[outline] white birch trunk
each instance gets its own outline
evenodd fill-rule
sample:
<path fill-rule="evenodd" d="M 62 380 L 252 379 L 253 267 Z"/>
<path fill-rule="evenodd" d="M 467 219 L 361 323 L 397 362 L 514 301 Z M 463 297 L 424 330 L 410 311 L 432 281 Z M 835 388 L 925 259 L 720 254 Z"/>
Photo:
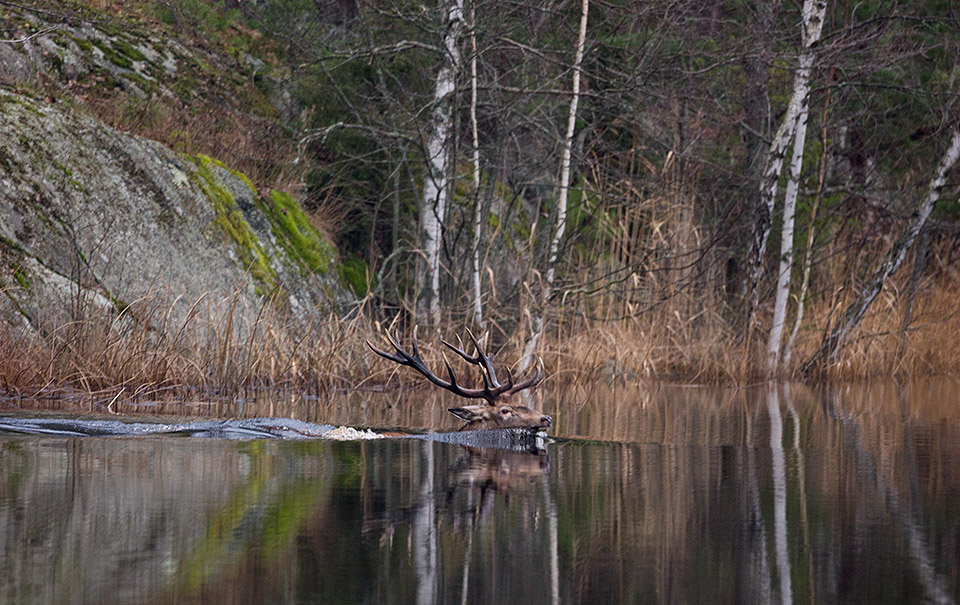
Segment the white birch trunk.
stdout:
<path fill-rule="evenodd" d="M 755 232 L 754 249 L 750 259 L 749 286 L 750 298 L 748 314 L 751 318 L 759 303 L 759 284 L 763 271 L 763 262 L 771 228 L 773 212 L 783 163 L 794 132 L 801 109 L 806 105 L 809 92 L 810 69 L 803 70 L 805 59 L 809 58 L 809 66 L 812 66 L 812 46 L 819 41 L 827 4 L 825 0 L 805 0 L 803 7 L 803 24 L 802 49 L 800 55 L 800 65 L 794 78 L 792 95 L 782 122 L 777 131 L 768 153 L 766 165 L 760 184 L 760 196 L 761 204 Z"/>
<path fill-rule="evenodd" d="M 793 328 L 785 346 L 782 357 L 782 366 L 788 369 L 792 356 L 793 344 L 802 325 L 804 314 L 806 296 L 809 284 L 812 260 L 812 250 L 814 242 L 814 226 L 822 196 L 822 163 L 821 165 L 821 192 L 817 198 L 810 216 L 808 230 L 807 244 L 803 264 L 803 271 L 800 289 L 797 299 L 797 305 Z"/>
<path fill-rule="evenodd" d="M 806 247 L 804 255 L 801 286 L 797 298 L 797 306 L 794 321 L 794 325 L 783 351 L 782 364 L 783 368 L 789 368 L 792 356 L 793 344 L 803 323 L 806 296 L 808 290 L 811 271 L 815 233 L 815 225 L 820 207 L 822 203 L 826 178 L 827 138 L 826 124 L 832 89 L 828 88 L 826 94 L 820 121 L 820 132 L 821 150 L 819 163 L 817 192 L 809 219 Z M 833 70 L 829 79 L 833 80 Z"/>
<path fill-rule="evenodd" d="M 550 245 L 545 279 L 540 297 L 541 303 L 533 322 L 532 332 L 524 351 L 524 355 L 520 365 L 521 371 L 525 370 L 533 360 L 543 328 L 545 308 L 551 294 L 559 248 L 565 232 L 573 137 L 575 128 L 580 89 L 581 66 L 585 49 L 585 43 L 589 6 L 589 0 L 582 0 L 580 24 L 577 47 L 573 69 L 572 93 L 568 117 L 567 127 L 563 143 L 560 178 L 557 205 L 558 210 L 556 228 Z"/>
<path fill-rule="evenodd" d="M 834 326 L 829 335 L 825 337 L 817 353 L 803 365 L 802 372 L 806 373 L 818 366 L 832 363 L 836 360 L 836 356 L 853 330 L 857 326 L 891 274 L 898 268 L 929 217 L 935 203 L 939 198 L 946 181 L 947 175 L 960 157 L 960 130 L 954 130 L 950 146 L 941 159 L 936 172 L 929 185 L 927 198 L 913 217 L 900 237 L 894 244 L 887 256 L 870 281 L 861 291 L 857 298 L 846 309 Z"/>
<path fill-rule="evenodd" d="M 475 196 L 473 214 L 473 226 L 474 230 L 473 247 L 472 284 L 474 303 L 474 323 L 481 333 L 484 328 L 481 295 L 480 250 L 481 236 L 481 199 L 480 158 L 478 128 L 476 109 L 478 80 L 477 67 L 477 55 L 475 6 L 471 4 L 471 15 L 470 19 L 471 27 L 470 37 L 471 41 L 471 86 L 470 117 L 473 147 L 473 168 L 472 173 Z"/>
<path fill-rule="evenodd" d="M 768 369 L 771 373 L 777 370 L 788 302 L 794 254 L 794 232 L 796 205 L 801 175 L 807 125 L 808 108 L 807 99 L 809 92 L 809 76 L 813 61 L 812 55 L 808 54 L 801 59 L 800 69 L 807 75 L 803 80 L 804 88 L 804 99 L 797 120 L 791 159 L 790 174 L 785 192 L 779 269 L 773 317 L 767 347 L 767 357 Z"/>
<path fill-rule="evenodd" d="M 446 11 L 446 30 L 444 36 L 444 58 L 436 78 L 436 85 L 428 130 L 426 168 L 421 205 L 419 211 L 421 245 L 423 252 L 423 261 L 419 263 L 418 283 L 421 290 L 417 314 L 434 326 L 440 325 L 440 261 L 442 245 L 443 225 L 449 188 L 447 183 L 451 160 L 451 143 L 453 114 L 452 109 L 456 75 L 462 61 L 458 45 L 463 22 L 463 0 L 449 0 Z"/>

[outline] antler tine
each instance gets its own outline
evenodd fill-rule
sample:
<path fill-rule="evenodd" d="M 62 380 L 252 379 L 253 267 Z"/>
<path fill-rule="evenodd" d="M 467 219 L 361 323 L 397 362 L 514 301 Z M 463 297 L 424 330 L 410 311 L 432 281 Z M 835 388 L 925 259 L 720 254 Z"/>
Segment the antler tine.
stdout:
<path fill-rule="evenodd" d="M 420 357 L 418 346 L 418 325 L 415 324 L 413 329 L 412 340 L 412 351 L 414 356 L 418 358 Z"/>
<path fill-rule="evenodd" d="M 380 349 L 375 346 L 367 339 L 365 339 L 367 346 L 377 354 L 385 358 L 402 365 L 408 365 L 404 359 L 399 356 Z M 392 343 L 400 352 L 400 350 L 396 343 Z"/>
<path fill-rule="evenodd" d="M 507 373 L 507 382 L 506 386 L 508 391 L 511 391 L 514 385 L 514 381 L 511 369 L 509 367 L 506 369 Z"/>
<path fill-rule="evenodd" d="M 484 352 L 480 345 L 478 340 L 469 328 L 467 328 L 467 332 L 470 339 L 474 347 L 478 357 L 482 357 L 485 356 Z"/>
<path fill-rule="evenodd" d="M 480 364 L 484 370 L 485 382 L 489 377 L 489 386 L 501 394 L 510 388 L 504 387 L 497 378 L 496 372 L 492 363 L 492 356 L 486 354 L 477 338 L 474 335 L 471 330 L 467 329 L 468 335 L 477 353 L 476 358 L 478 360 L 476 363 Z"/>
<path fill-rule="evenodd" d="M 443 344 L 458 355 L 468 363 L 480 366 L 481 373 L 485 388 L 496 394 L 501 393 L 501 385 L 497 382 L 496 375 L 489 358 L 484 353 L 473 336 L 474 335 L 468 331 L 477 352 L 477 355 L 470 355 L 465 351 L 463 342 L 459 335 L 457 336 L 459 347 L 455 346 L 448 342 L 441 339 L 442 344 Z"/>
<path fill-rule="evenodd" d="M 417 338 L 418 327 L 414 325 L 411 347 L 411 353 L 406 352 L 399 343 L 398 338 L 386 332 L 387 339 L 396 350 L 395 354 L 379 349 L 367 340 L 367 345 L 377 354 L 400 365 L 411 367 L 426 378 L 432 383 L 444 389 L 466 398 L 482 398 L 492 403 L 503 391 L 498 389 L 491 390 L 485 379 L 485 385 L 484 389 L 465 388 L 459 385 L 454 372 L 445 355 L 442 357 L 451 381 L 447 382 L 432 372 L 422 358 L 419 350 Z"/>
<path fill-rule="evenodd" d="M 398 338 L 388 332 L 384 332 L 392 346 L 399 352 L 403 352 L 403 350 L 399 343 Z"/>
<path fill-rule="evenodd" d="M 511 394 L 528 388 L 534 387 L 540 383 L 544 376 L 544 366 L 542 358 L 538 357 L 537 362 L 530 373 L 529 377 L 514 385 L 512 387 L 509 391 Z"/>
<path fill-rule="evenodd" d="M 457 338 L 460 346 L 458 348 L 445 340 L 441 339 L 441 343 L 469 363 L 474 364 L 479 364 L 479 358 L 470 355 L 464 350 L 462 341 L 459 336 Z"/>
<path fill-rule="evenodd" d="M 449 376 L 451 385 L 455 388 L 459 388 L 459 387 L 454 371 L 445 354 L 441 353 L 445 367 L 446 367 L 448 375 Z"/>

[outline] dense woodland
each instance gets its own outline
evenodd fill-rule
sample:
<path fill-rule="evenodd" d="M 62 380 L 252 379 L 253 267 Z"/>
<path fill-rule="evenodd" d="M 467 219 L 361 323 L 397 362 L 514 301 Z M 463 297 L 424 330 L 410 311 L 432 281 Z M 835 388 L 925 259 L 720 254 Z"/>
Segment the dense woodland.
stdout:
<path fill-rule="evenodd" d="M 558 344 L 588 326 L 636 346 L 696 348 L 706 341 L 742 349 L 752 365 L 789 363 L 797 328 L 804 333 L 801 355 L 810 365 L 833 363 L 882 285 L 895 291 L 871 329 L 907 334 L 918 288 L 951 288 L 958 210 L 955 193 L 958 113 L 956 88 L 958 13 L 951 3 L 711 2 L 623 2 L 466 3 L 452 0 L 429 7 L 402 3 L 241 2 L 240 10 L 297 58 L 302 120 L 298 150 L 317 166 L 304 176 L 308 202 L 338 214 L 340 247 L 367 267 L 369 293 L 385 313 L 394 307 L 422 322 L 489 324 L 523 342 L 535 341 L 542 327 Z M 896 272 L 910 250 L 913 267 Z"/>
<path fill-rule="evenodd" d="M 899 2 L 656 0 L 642 2 L 437 0 L 428 4 L 398 0 L 270 0 L 117 2 L 101 0 L 82 3 L 88 15 L 135 20 L 177 36 L 194 39 L 236 59 L 249 83 L 270 100 L 268 107 L 236 100 L 191 122 L 189 107 L 174 108 L 152 122 L 116 101 L 116 92 L 92 94 L 88 104 L 110 122 L 191 152 L 206 152 L 245 172 L 257 184 L 291 191 L 338 246 L 345 278 L 361 298 L 358 310 L 369 328 L 398 319 L 401 331 L 419 323 L 451 333 L 462 329 L 489 330 L 495 344 L 525 365 L 539 353 L 552 371 L 583 376 L 683 376 L 692 380 L 743 379 L 763 373 L 948 373 L 960 370 L 957 261 L 960 208 L 958 203 L 960 6 L 951 1 Z"/>

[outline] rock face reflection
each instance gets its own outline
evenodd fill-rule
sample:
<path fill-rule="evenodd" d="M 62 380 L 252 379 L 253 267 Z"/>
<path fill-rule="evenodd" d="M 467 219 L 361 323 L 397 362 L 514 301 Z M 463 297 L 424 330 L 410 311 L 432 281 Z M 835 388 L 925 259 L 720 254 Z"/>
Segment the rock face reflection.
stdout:
<path fill-rule="evenodd" d="M 960 429 L 949 390 L 902 388 L 880 392 L 849 389 L 818 393 L 772 389 L 693 395 L 688 390 L 623 406 L 626 415 L 596 416 L 593 400 L 579 407 L 579 417 L 558 416 L 557 431 L 630 434 L 633 442 L 562 440 L 524 452 L 404 438 L 354 442 L 201 439 L 151 435 L 123 438 L 0 435 L 0 603 L 117 602 L 650 602 L 956 602 L 960 588 L 960 516 Z M 599 424 L 612 417 L 620 421 L 606 430 Z"/>

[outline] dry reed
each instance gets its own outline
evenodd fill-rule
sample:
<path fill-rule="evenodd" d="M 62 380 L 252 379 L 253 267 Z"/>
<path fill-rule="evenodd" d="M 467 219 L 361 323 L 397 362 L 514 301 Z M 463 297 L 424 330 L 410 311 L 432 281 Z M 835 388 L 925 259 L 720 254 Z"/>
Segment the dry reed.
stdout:
<path fill-rule="evenodd" d="M 0 337 L 0 387 L 10 396 L 45 397 L 73 391 L 98 402 L 200 399 L 220 402 L 262 391 L 325 394 L 333 389 L 420 383 L 419 375 L 375 358 L 365 347 L 363 339 L 377 340 L 378 325 L 364 305 L 348 319 L 331 314 L 299 326 L 266 299 L 253 309 L 238 293 L 216 301 L 206 296 L 175 313 L 179 300 L 164 302 L 158 294 L 133 302 L 120 313 L 79 304 L 82 313 L 69 322 L 32 329 L 6 327 Z M 640 383 L 657 380 L 673 380 L 691 383 L 745 383 L 759 377 L 759 364 L 742 361 L 752 355 L 723 318 L 708 310 L 687 318 L 665 306 L 656 312 L 618 320 L 553 317 L 552 329 L 543 336 L 541 354 L 547 366 L 550 383 L 572 385 Z M 901 325 L 902 300 L 892 288 L 880 299 L 830 373 L 830 377 L 850 379 L 879 375 L 922 375 L 957 374 L 960 369 L 960 313 L 956 312 L 957 287 L 926 286 L 916 296 L 913 322 L 905 331 L 888 327 Z M 814 350 L 830 310 L 815 304 L 810 312 L 811 326 L 798 337 L 796 358 L 801 361 Z M 494 353 L 499 367 L 511 367 L 522 349 L 521 334 L 494 334 L 488 342 L 488 351 Z M 443 369 L 440 338 L 421 330 L 420 345 L 424 357 L 433 368 Z M 461 365 L 454 366 L 465 382 L 478 380 L 475 370 Z M 452 326 L 442 334 L 449 339 L 466 330 Z M 399 339 L 409 346 L 410 330 L 400 329 Z"/>
<path fill-rule="evenodd" d="M 271 302 L 265 299 L 253 310 L 239 292 L 219 300 L 202 297 L 184 311 L 173 312 L 180 299 L 165 304 L 160 296 L 148 296 L 129 305 L 120 313 L 87 305 L 74 305 L 79 311 L 72 321 L 30 329 L 7 327 L 0 336 L 0 385 L 9 393 L 25 397 L 52 395 L 59 390 L 75 391 L 104 400 L 122 396 L 126 400 L 170 399 L 187 397 L 215 400 L 231 399 L 258 389 L 282 390 L 293 389 L 305 393 L 317 393 L 355 384 L 366 374 L 362 349 L 353 346 L 367 330 L 362 314 L 348 321 L 332 314 L 305 325 L 295 324 Z"/>

